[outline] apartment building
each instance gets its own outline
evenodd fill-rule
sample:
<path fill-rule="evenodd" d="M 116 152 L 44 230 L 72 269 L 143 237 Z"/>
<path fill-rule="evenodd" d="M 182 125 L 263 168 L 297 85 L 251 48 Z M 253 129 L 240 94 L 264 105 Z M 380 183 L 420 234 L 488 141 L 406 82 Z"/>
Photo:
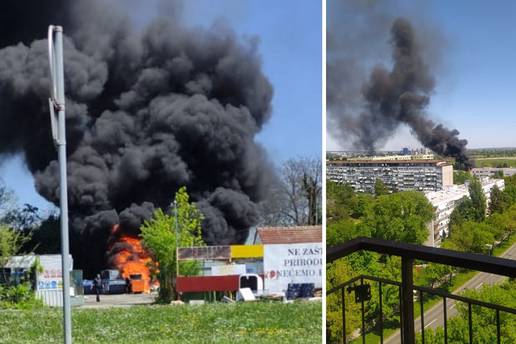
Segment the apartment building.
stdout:
<path fill-rule="evenodd" d="M 330 161 L 327 162 L 327 178 L 332 181 L 351 185 L 355 191 L 360 192 L 373 193 L 376 180 L 379 179 L 392 191 L 405 191 L 409 190 L 428 191 L 434 191 L 441 190 L 447 186 L 453 185 L 453 168 L 450 163 L 442 160 L 426 159 L 395 160 L 387 159 L 352 159 L 354 160 Z"/>
<path fill-rule="evenodd" d="M 468 184 L 464 184 L 460 185 L 454 185 L 448 186 L 441 190 L 425 192 L 425 195 L 429 201 L 435 208 L 435 213 L 434 218 L 429 225 L 429 234 L 428 239 L 425 245 L 436 247 L 440 246 L 442 239 L 448 236 L 450 219 L 451 214 L 457 205 L 463 197 L 469 197 Z M 505 184 L 503 179 L 480 178 L 480 180 L 486 200 L 487 206 L 489 205 L 491 196 L 491 190 L 496 184 L 500 190 L 504 189 Z"/>
<path fill-rule="evenodd" d="M 475 176 L 479 178 L 488 177 L 493 177 L 498 173 L 505 177 L 509 177 L 515 174 L 516 174 L 516 168 L 499 168 L 489 167 L 485 167 L 483 168 L 473 168 L 471 172 Z"/>

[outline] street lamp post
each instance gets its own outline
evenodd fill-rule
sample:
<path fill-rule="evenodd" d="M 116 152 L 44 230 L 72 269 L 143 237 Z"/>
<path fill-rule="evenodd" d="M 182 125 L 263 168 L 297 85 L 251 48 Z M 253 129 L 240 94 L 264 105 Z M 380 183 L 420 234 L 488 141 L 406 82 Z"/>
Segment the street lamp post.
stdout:
<path fill-rule="evenodd" d="M 177 204 L 177 200 L 175 199 L 173 204 L 174 206 L 174 217 L 175 225 L 174 223 L 175 229 L 174 227 L 175 232 L 176 250 L 176 278 L 179 273 L 179 267 L 178 252 L 179 238 L 178 223 Z"/>
<path fill-rule="evenodd" d="M 64 344 L 72 344 L 71 317 L 70 290 L 70 271 L 69 248 L 68 225 L 67 173 L 66 158 L 65 110 L 64 81 L 63 54 L 62 36 L 63 30 L 61 26 L 56 26 L 50 25 L 48 31 L 48 41 L 51 89 L 51 96 L 49 100 L 52 132 L 53 139 L 58 151 L 59 170 L 60 180 L 60 215 L 61 245 L 63 290 L 63 311 L 64 333 Z"/>

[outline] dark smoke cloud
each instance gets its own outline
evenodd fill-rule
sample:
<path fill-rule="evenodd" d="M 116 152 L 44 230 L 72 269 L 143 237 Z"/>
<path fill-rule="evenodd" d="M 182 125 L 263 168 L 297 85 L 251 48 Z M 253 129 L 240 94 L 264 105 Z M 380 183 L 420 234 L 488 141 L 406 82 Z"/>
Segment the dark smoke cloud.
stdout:
<path fill-rule="evenodd" d="M 392 59 L 392 68 L 388 69 L 371 61 L 367 61 L 368 57 L 364 55 L 365 63 L 356 51 L 350 54 L 340 53 L 344 47 L 338 40 L 339 34 L 329 34 L 330 60 L 328 64 L 328 106 L 331 116 L 329 121 L 332 132 L 339 136 L 351 135 L 355 147 L 373 152 L 379 148 L 394 134 L 401 124 L 407 124 L 411 131 L 424 146 L 443 156 L 454 157 L 460 166 L 466 168 L 472 167 L 466 152 L 467 141 L 459 138 L 457 129 L 450 130 L 430 119 L 426 111 L 430 98 L 435 86 L 435 80 L 428 65 L 423 58 L 425 52 L 422 47 L 425 41 L 417 41 L 417 35 L 410 22 L 402 17 L 392 20 L 379 8 L 372 6 L 370 17 L 379 19 L 373 28 L 366 27 L 367 36 L 385 36 L 377 29 L 386 29 L 386 22 L 390 24 Z M 361 52 L 361 45 L 372 43 L 367 41 L 362 43 L 356 42 L 358 51 L 362 53 L 369 53 L 365 47 Z M 363 20 L 358 27 L 366 26 L 369 21 Z M 365 70 L 372 70 L 366 82 Z M 350 43 L 345 38 L 343 42 Z"/>
<path fill-rule="evenodd" d="M 257 222 L 257 204 L 263 197 L 273 176 L 264 150 L 253 140 L 271 114 L 272 87 L 262 72 L 256 39 L 240 40 L 232 30 L 220 23 L 208 29 L 189 29 L 178 20 L 180 3 L 166 7 L 167 17 L 160 16 L 142 30 L 136 30 L 115 1 L 47 1 L 3 1 L 0 6 L 0 24 L 2 31 L 0 54 L 0 155 L 22 154 L 35 179 L 38 192 L 57 205 L 59 190 L 57 157 L 50 136 L 48 105 L 49 82 L 46 31 L 49 24 L 64 24 L 64 37 L 69 197 L 73 253 L 79 266 L 92 272 L 106 265 L 105 254 L 113 225 L 119 223 L 125 233 L 135 233 L 143 220 L 150 217 L 154 207 L 168 208 L 173 194 L 181 185 L 185 185 L 204 213 L 203 235 L 208 244 L 239 243 L 246 238 L 249 227 Z"/>

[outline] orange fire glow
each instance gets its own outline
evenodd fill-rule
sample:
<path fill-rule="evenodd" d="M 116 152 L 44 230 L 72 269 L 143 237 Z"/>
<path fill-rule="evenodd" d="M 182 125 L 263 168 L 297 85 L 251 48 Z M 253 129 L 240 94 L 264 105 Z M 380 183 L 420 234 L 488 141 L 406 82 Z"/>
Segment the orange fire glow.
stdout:
<path fill-rule="evenodd" d="M 112 257 L 112 263 L 119 271 L 123 279 L 130 278 L 131 275 L 140 274 L 142 277 L 142 282 L 132 281 L 133 289 L 139 284 L 143 284 L 142 291 L 149 294 L 151 287 L 150 282 L 150 275 L 149 264 L 153 262 L 149 255 L 142 246 L 141 239 L 134 235 L 126 234 L 119 234 L 117 240 L 113 245 L 122 243 L 128 248 L 123 248 Z M 118 234 L 119 230 L 119 225 L 114 225 L 112 232 L 114 234 Z M 133 292 L 137 292 L 140 290 L 133 290 Z"/>

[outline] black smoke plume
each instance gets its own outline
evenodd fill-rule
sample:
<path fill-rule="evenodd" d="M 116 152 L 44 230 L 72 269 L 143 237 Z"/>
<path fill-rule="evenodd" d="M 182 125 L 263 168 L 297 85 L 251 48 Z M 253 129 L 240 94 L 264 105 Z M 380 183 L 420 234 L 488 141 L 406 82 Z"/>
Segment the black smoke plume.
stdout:
<path fill-rule="evenodd" d="M 423 145 L 440 155 L 454 158 L 461 168 L 469 168 L 473 165 L 466 152 L 467 141 L 458 137 L 459 133 L 456 129 L 451 130 L 431 120 L 425 110 L 429 103 L 435 84 L 435 80 L 423 58 L 422 49 L 410 22 L 403 18 L 398 18 L 393 22 L 390 30 L 393 66 L 390 70 L 380 65 L 374 66 L 368 79 L 356 93 L 351 86 L 348 91 L 345 81 L 350 79 L 352 84 L 358 79 L 357 74 L 350 69 L 358 62 L 353 59 L 335 59 L 328 64 L 328 107 L 332 116 L 330 123 L 335 124 L 340 131 L 339 135 L 352 134 L 355 147 L 372 152 L 376 151 L 388 138 L 392 136 L 402 123 L 408 125 L 412 132 Z M 336 46 L 335 42 L 329 42 L 329 47 Z"/>
<path fill-rule="evenodd" d="M 64 25 L 64 38 L 69 198 L 72 251 L 78 266 L 92 273 L 105 266 L 107 246 L 113 225 L 120 223 L 125 232 L 135 234 L 144 219 L 149 218 L 155 207 L 168 208 L 175 191 L 184 184 L 204 214 L 203 235 L 208 244 L 239 243 L 246 238 L 249 227 L 257 222 L 257 204 L 266 193 L 272 174 L 263 149 L 253 140 L 271 114 L 272 87 L 262 72 L 256 38 L 240 40 L 231 29 L 219 23 L 207 29 L 189 28 L 172 12 L 157 17 L 141 30 L 135 29 L 122 8 L 116 7 L 121 1 L 2 1 L 0 7 L 1 46 L 0 53 L 0 155 L 22 154 L 35 179 L 37 191 L 48 200 L 57 204 L 59 189 L 56 153 L 51 140 L 48 110 L 49 82 L 46 34 L 49 24 Z"/>

